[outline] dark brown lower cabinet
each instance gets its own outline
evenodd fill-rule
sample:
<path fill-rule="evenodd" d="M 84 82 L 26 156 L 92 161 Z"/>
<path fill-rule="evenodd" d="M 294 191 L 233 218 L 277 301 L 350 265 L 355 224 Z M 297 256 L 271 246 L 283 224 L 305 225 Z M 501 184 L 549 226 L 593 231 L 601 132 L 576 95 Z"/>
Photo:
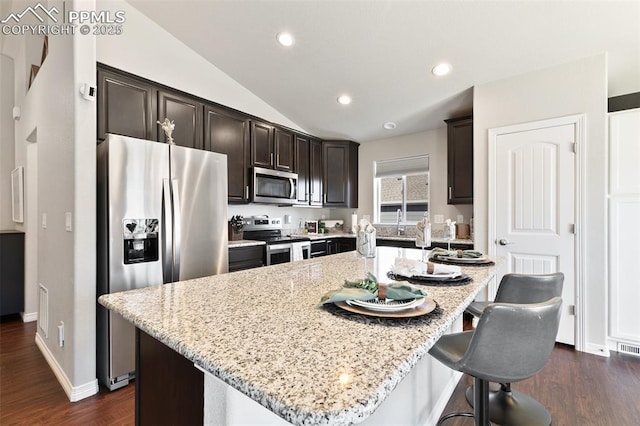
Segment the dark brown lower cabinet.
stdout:
<path fill-rule="evenodd" d="M 265 265 L 265 245 L 258 245 L 256 246 L 234 247 L 229 247 L 229 272 L 232 272 L 260 267 Z"/>
<path fill-rule="evenodd" d="M 347 238 L 335 238 L 327 240 L 327 248 L 328 254 L 336 254 L 356 250 L 356 238 Z"/>
<path fill-rule="evenodd" d="M 376 238 L 376 246 L 382 246 L 402 248 L 416 248 L 415 241 L 411 240 L 400 240 L 386 239 Z M 460 249 L 462 250 L 473 249 L 473 243 L 467 243 L 469 244 L 461 243 L 451 243 L 451 249 Z M 431 246 L 427 248 L 430 249 L 437 247 L 447 249 L 448 244 L 444 242 L 433 242 Z"/>
<path fill-rule="evenodd" d="M 10 231 L 0 231 L 0 315 L 5 315 L 19 313 L 24 311 L 24 233 L 19 231 Z"/>
<path fill-rule="evenodd" d="M 199 425 L 203 424 L 204 406 L 204 373 L 196 368 L 192 362 L 162 343 L 136 327 L 136 380 L 135 422 L 137 426 L 156 425 Z"/>

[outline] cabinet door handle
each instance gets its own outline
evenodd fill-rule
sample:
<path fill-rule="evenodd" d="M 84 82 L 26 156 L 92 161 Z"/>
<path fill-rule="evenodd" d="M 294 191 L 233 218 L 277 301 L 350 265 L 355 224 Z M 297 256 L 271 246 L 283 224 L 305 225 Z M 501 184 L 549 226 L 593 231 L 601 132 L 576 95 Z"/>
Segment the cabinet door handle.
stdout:
<path fill-rule="evenodd" d="M 273 165 L 274 163 L 273 160 L 273 153 L 270 153 L 270 165 L 274 166 Z"/>
<path fill-rule="evenodd" d="M 249 197 L 249 188 L 248 184 L 245 188 L 245 197 L 248 201 Z"/>
<path fill-rule="evenodd" d="M 278 154 L 276 158 L 277 158 L 276 161 L 276 166 L 279 166 L 281 164 L 280 161 L 280 155 Z"/>
<path fill-rule="evenodd" d="M 452 188 L 451 185 L 448 189 L 449 200 L 450 199 L 452 198 Z"/>
<path fill-rule="evenodd" d="M 324 197 L 324 204 L 328 203 L 327 202 L 327 195 L 325 192 Z"/>

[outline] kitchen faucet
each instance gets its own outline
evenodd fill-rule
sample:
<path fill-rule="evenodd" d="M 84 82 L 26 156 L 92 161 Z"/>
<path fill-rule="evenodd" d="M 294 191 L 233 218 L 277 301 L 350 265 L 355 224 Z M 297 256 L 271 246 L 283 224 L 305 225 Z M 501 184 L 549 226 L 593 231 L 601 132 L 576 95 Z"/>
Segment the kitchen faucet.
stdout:
<path fill-rule="evenodd" d="M 405 226 L 400 224 L 401 223 L 402 213 L 401 209 L 397 209 L 397 236 L 399 236 L 404 235 L 405 231 Z"/>

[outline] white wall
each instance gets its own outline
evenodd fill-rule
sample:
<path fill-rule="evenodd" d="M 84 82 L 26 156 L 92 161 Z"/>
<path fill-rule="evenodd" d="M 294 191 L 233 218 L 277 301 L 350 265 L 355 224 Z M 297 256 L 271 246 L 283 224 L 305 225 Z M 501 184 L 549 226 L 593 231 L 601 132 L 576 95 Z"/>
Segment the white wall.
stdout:
<path fill-rule="evenodd" d="M 464 223 L 469 223 L 473 207 L 469 205 L 447 205 L 447 130 L 446 126 L 434 130 L 362 143 L 359 148 L 359 185 L 358 216 L 369 215 L 373 221 L 374 216 L 373 183 L 373 170 L 374 162 L 380 160 L 394 159 L 429 154 L 430 180 L 430 216 L 432 223 L 436 214 L 442 214 L 445 219 L 449 218 L 455 221 L 459 214 L 464 215 Z"/>
<path fill-rule="evenodd" d="M 12 111 L 14 104 L 14 87 L 13 59 L 0 53 L 0 201 L 0 230 L 15 229 L 15 225 L 12 220 L 11 187 L 11 172 L 15 166 L 14 133 L 14 122 L 12 118 Z"/>
<path fill-rule="evenodd" d="M 111 1 L 97 0 L 97 10 L 124 10 L 126 15 L 126 21 L 123 25 L 124 33 L 117 36 L 97 37 L 97 61 L 177 89 L 300 131 L 304 130 L 196 53 L 126 2 L 119 0 Z"/>
<path fill-rule="evenodd" d="M 97 393 L 95 366 L 95 172 L 95 148 L 96 116 L 95 103 L 83 100 L 78 91 L 80 81 L 95 82 L 95 42 L 92 36 L 49 36 L 49 52 L 29 90 L 27 70 L 37 56 L 38 65 L 43 47 L 31 36 L 6 36 L 2 52 L 14 58 L 15 104 L 21 107 L 22 117 L 15 125 L 15 165 L 24 165 L 26 177 L 26 220 L 22 228 L 27 233 L 26 263 L 25 310 L 30 319 L 38 309 L 38 283 L 47 288 L 49 297 L 48 334 L 38 327 L 36 341 L 71 401 Z M 75 0 L 64 4 L 68 9 L 90 10 L 95 7 L 92 0 L 83 1 Z M 59 347 L 57 327 L 63 321 L 65 330 L 65 346 Z M 66 213 L 72 214 L 72 230 L 65 230 Z M 43 4 L 63 10 L 62 1 L 50 1 Z M 18 1 L 11 9 L 19 13 L 26 5 Z M 42 217 L 47 214 L 47 227 L 42 227 Z"/>
<path fill-rule="evenodd" d="M 476 86 L 474 92 L 474 204 L 476 248 L 486 251 L 488 247 L 487 234 L 488 221 L 487 212 L 488 177 L 487 162 L 488 130 L 497 127 L 576 114 L 586 114 L 586 143 L 580 149 L 586 150 L 585 181 L 581 182 L 585 191 L 582 232 L 581 236 L 586 243 L 584 275 L 586 312 L 581 313 L 586 321 L 585 351 L 598 352 L 606 346 L 606 299 L 607 295 L 606 284 L 606 168 L 607 56 L 603 54 L 502 80 Z"/>

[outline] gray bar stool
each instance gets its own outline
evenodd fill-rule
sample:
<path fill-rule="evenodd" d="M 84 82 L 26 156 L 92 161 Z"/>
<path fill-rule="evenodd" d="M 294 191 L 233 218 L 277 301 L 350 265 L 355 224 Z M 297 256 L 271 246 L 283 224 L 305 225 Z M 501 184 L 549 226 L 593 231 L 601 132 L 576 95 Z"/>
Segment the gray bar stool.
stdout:
<path fill-rule="evenodd" d="M 474 413 L 450 413 L 440 418 L 437 425 L 454 416 L 474 417 L 476 426 L 485 426 L 489 424 L 489 382 L 516 382 L 532 376 L 543 368 L 553 350 L 560 320 L 560 309 L 562 301 L 561 297 L 555 297 L 545 302 L 534 304 L 507 304 L 497 303 L 488 305 L 480 318 L 476 329 L 442 336 L 430 350 L 430 354 L 448 367 L 470 375 L 474 378 Z"/>
<path fill-rule="evenodd" d="M 501 383 L 498 391 L 491 391 L 489 397 L 489 406 L 490 420 L 495 423 L 507 425 L 547 426 L 551 424 L 551 416 L 544 406 L 526 394 L 511 389 L 511 383 Z M 505 274 L 500 283 L 494 302 L 499 303 L 511 303 L 526 304 L 542 302 L 562 295 L 564 273 L 558 273 L 534 275 L 524 274 Z M 473 302 L 465 311 L 477 317 L 481 316 L 484 310 L 491 302 Z M 473 386 L 466 389 L 466 399 L 473 407 Z"/>

